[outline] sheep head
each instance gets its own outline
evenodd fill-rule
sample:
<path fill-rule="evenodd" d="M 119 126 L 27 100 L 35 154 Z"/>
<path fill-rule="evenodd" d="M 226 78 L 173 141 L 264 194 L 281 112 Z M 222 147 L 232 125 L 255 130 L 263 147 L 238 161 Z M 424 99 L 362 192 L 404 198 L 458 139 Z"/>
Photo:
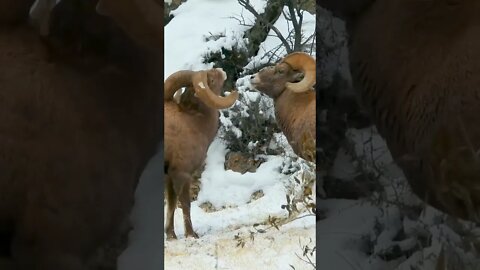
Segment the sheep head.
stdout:
<path fill-rule="evenodd" d="M 296 52 L 288 55 L 274 66 L 269 66 L 264 68 L 257 73 L 251 76 L 250 81 L 253 87 L 259 91 L 273 98 L 277 98 L 284 91 L 291 91 L 297 93 L 305 92 L 311 90 L 316 81 L 316 63 L 314 58 L 305 53 L 300 52 Z"/>
<path fill-rule="evenodd" d="M 165 89 L 164 101 L 168 101 L 172 100 L 175 93 L 182 87 L 193 87 L 196 97 L 206 105 L 211 108 L 216 109 L 223 109 L 231 107 L 239 97 L 238 91 L 232 91 L 228 96 L 224 97 L 220 96 L 226 77 L 225 72 L 219 68 L 215 68 L 210 70 L 194 71 L 184 70 L 176 72 L 169 76 L 165 82 L 164 90 Z"/>

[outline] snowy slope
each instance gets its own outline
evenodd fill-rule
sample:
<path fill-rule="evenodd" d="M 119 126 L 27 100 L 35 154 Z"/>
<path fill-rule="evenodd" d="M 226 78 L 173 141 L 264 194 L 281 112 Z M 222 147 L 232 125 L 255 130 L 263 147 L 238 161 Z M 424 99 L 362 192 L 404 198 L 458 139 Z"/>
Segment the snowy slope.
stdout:
<path fill-rule="evenodd" d="M 233 18 L 242 14 L 247 22 L 253 22 L 254 16 L 244 10 L 235 0 L 224 0 L 220 1 L 210 0 L 189 0 L 170 13 L 175 16 L 165 27 L 165 50 L 164 57 L 165 65 L 164 78 L 181 69 L 188 69 L 195 70 L 211 68 L 214 64 L 202 64 L 203 58 L 206 52 L 220 51 L 222 46 L 229 50 L 235 44 L 244 42 L 242 35 L 249 27 L 240 25 L 237 20 Z M 251 2 L 258 12 L 263 12 L 266 1 L 262 0 L 252 0 Z M 209 36 L 221 34 L 225 36 L 217 40 L 205 41 Z"/>

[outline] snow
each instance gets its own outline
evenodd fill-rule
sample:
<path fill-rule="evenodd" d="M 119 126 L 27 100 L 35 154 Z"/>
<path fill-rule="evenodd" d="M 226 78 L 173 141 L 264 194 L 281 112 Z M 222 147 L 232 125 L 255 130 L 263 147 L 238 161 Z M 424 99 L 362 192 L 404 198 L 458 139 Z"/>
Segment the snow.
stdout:
<path fill-rule="evenodd" d="M 220 1 L 212 0 L 189 0 L 171 12 L 174 17 L 165 28 L 165 65 L 164 78 L 179 70 L 185 69 L 196 70 L 212 68 L 214 63 L 207 64 L 203 64 L 204 56 L 206 52 L 212 52 L 221 51 L 221 48 L 231 49 L 235 45 L 244 44 L 243 33 L 248 30 L 248 26 L 243 26 L 233 17 L 239 17 L 242 13 L 247 22 L 253 22 L 253 15 L 247 12 L 238 4 L 236 0 L 224 0 Z M 266 2 L 263 0 L 252 0 L 251 3 L 259 13 L 263 12 Z M 222 35 L 216 40 L 208 40 L 211 36 Z"/>
<path fill-rule="evenodd" d="M 276 171 L 282 164 L 283 157 L 273 156 L 269 156 L 267 162 L 260 165 L 255 173 L 248 172 L 243 174 L 229 170 L 219 170 L 224 164 L 227 151 L 226 146 L 220 139 L 216 139 L 211 145 L 208 151 L 205 169 L 201 177 L 202 181 L 202 189 L 198 195 L 197 203 L 208 202 L 212 203 L 215 208 L 219 208 L 223 206 L 228 206 L 228 207 L 245 205 L 249 201 L 251 196 L 255 191 L 262 190 L 267 196 L 272 190 L 273 202 L 262 199 L 270 197 L 266 196 L 258 200 L 253 204 L 258 204 L 266 209 L 273 209 L 270 212 L 279 206 L 276 202 L 282 201 L 285 196 L 284 186 L 282 181 L 288 180 L 288 177 Z M 218 192 L 209 192 L 213 190 Z"/>
<path fill-rule="evenodd" d="M 300 257 L 302 252 L 300 248 L 302 244 L 307 244 L 312 234 L 312 229 L 296 228 L 292 229 L 282 229 L 282 231 L 268 231 L 262 234 L 256 235 L 253 241 L 249 239 L 250 231 L 239 231 L 241 236 L 247 239 L 244 247 L 236 247 L 238 242 L 234 240 L 231 233 L 220 233 L 214 236 L 205 236 L 198 240 L 187 240 L 175 245 L 168 243 L 165 248 L 166 254 L 165 269 L 190 269 L 194 270 L 213 269 L 250 269 L 254 270 L 273 269 L 291 269 L 289 265 L 293 266 L 297 269 L 313 269 L 305 267 L 305 263 L 300 260 L 292 253 L 296 252 Z"/>
<path fill-rule="evenodd" d="M 259 99 L 263 104 L 262 115 L 274 117 L 273 103 L 271 99 L 252 90 L 247 76 L 237 80 L 236 87 L 243 99 L 234 105 L 241 109 L 238 115 L 231 114 L 227 117 L 221 109 L 220 122 L 222 127 L 208 150 L 205 166 L 200 178 L 201 186 L 196 200 L 192 201 L 191 216 L 194 229 L 199 235 L 200 239 L 184 238 L 183 209 L 177 208 L 175 214 L 175 230 L 178 240 L 167 241 L 162 238 L 162 201 L 163 184 L 161 180 L 163 167 L 161 153 L 151 160 L 141 177 L 136 193 L 136 201 L 131 217 L 134 228 L 129 236 L 129 246 L 119 258 L 119 270 L 142 269 L 146 270 L 169 269 L 291 269 L 290 264 L 297 269 L 313 269 L 311 265 L 301 260 L 304 246 L 315 248 L 315 217 L 299 204 L 299 214 L 289 217 L 288 211 L 281 206 L 287 204 L 286 196 L 297 197 L 302 185 L 295 182 L 294 177 L 315 173 L 308 163 L 295 155 L 282 132 L 275 135 L 269 146 L 285 149 L 285 153 L 278 155 L 261 155 L 264 161 L 254 173 L 248 172 L 244 174 L 225 169 L 224 165 L 228 147 L 221 137 L 226 128 L 232 130 L 238 139 L 245 133 L 232 123 L 233 117 L 249 117 L 247 106 Z M 165 78 L 181 69 L 198 70 L 212 68 L 214 63 L 202 64 L 206 53 L 220 52 L 222 47 L 227 49 L 245 44 L 244 33 L 250 27 L 241 25 L 234 17 L 243 16 L 247 23 L 253 24 L 253 16 L 239 5 L 236 0 L 188 0 L 170 13 L 175 17 L 165 26 Z M 266 0 L 250 0 L 259 14 L 265 9 Z M 314 18 L 311 14 L 305 21 L 305 32 L 313 32 Z M 283 18 L 275 24 L 284 31 L 281 26 Z M 251 141 L 248 147 L 253 147 L 259 142 Z M 274 46 L 275 41 L 268 39 L 267 44 Z M 315 261 L 315 251 L 310 258 Z M 165 261 L 160 257 L 164 251 Z M 278 224 L 278 230 L 271 224 Z M 257 58 L 261 58 L 262 50 Z"/>

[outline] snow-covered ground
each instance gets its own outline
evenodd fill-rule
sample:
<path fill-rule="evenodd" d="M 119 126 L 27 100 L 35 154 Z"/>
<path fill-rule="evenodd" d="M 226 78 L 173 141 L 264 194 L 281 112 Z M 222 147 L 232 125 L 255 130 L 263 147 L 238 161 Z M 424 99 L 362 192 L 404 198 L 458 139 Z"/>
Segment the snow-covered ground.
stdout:
<path fill-rule="evenodd" d="M 158 270 L 164 265 L 166 269 L 293 269 L 313 269 L 312 266 L 302 260 L 305 245 L 311 249 L 315 247 L 315 217 L 302 208 L 298 219 L 287 222 L 288 212 L 280 206 L 287 204 L 286 196 L 299 189 L 293 178 L 308 172 L 314 173 L 314 166 L 296 158 L 287 143 L 282 133 L 275 135 L 276 141 L 271 143 L 286 149 L 286 153 L 278 156 L 264 155 L 265 162 L 260 165 L 255 173 L 241 174 L 224 168 L 225 156 L 227 152 L 226 143 L 217 137 L 208 150 L 206 165 L 200 179 L 201 185 L 197 200 L 192 202 L 191 217 L 194 228 L 201 239 L 184 238 L 182 210 L 178 207 L 175 213 L 175 228 L 178 239 L 171 241 L 162 241 L 163 226 L 160 207 L 164 207 L 161 177 L 163 167 L 160 155 L 152 159 L 142 176 L 136 194 L 136 203 L 131 217 L 134 227 L 130 235 L 129 246 L 119 259 L 120 270 L 142 269 L 147 270 Z M 181 69 L 197 70 L 211 68 L 213 63 L 203 64 L 206 53 L 221 51 L 221 48 L 230 49 L 234 46 L 243 46 L 247 41 L 242 37 L 249 27 L 240 25 L 238 20 L 232 18 L 243 16 L 247 24 L 254 24 L 254 17 L 239 5 L 236 0 L 188 0 L 171 13 L 175 16 L 165 27 L 165 78 Z M 268 102 L 268 98 L 255 92 L 249 92 L 248 80 L 241 78 L 237 81 L 237 88 L 243 96 L 253 99 L 262 98 Z M 268 49 L 279 44 L 279 38 L 269 37 L 262 45 L 258 56 L 251 59 L 250 65 L 256 65 Z M 315 31 L 315 16 L 305 12 L 304 29 L 306 38 Z M 266 0 L 250 0 L 257 12 L 262 13 L 266 4 Z M 288 31 L 283 14 L 275 25 L 283 31 Z M 271 226 L 276 219 L 287 223 L 277 229 Z M 297 168 L 293 174 L 282 174 L 286 166 Z M 221 121 L 224 126 L 232 122 L 222 113 Z M 165 261 L 161 261 L 162 248 L 164 249 Z M 221 35 L 219 39 L 209 39 L 213 35 Z M 315 251 L 309 256 L 315 262 Z M 271 113 L 273 108 L 265 108 Z M 253 196 L 261 191 L 261 196 Z M 211 205 L 207 209 L 203 206 L 207 204 Z"/>

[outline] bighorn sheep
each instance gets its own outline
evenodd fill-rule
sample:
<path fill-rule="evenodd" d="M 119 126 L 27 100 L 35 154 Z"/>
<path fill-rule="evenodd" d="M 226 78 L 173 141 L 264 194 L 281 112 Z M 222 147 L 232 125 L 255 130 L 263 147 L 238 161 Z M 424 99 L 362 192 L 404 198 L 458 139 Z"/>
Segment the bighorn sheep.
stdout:
<path fill-rule="evenodd" d="M 431 205 L 454 216 L 480 223 L 480 118 L 480 81 L 477 75 L 480 71 L 480 30 L 479 23 L 480 1 L 461 1 L 438 0 L 432 1 L 375 1 L 371 0 L 357 1 L 357 6 L 348 0 L 321 0 L 320 4 L 346 19 L 351 38 L 350 43 L 351 69 L 355 86 L 360 92 L 364 103 L 368 107 L 380 133 L 385 139 L 394 158 L 403 170 L 414 192 Z"/>
<path fill-rule="evenodd" d="M 306 53 L 296 52 L 288 55 L 274 66 L 265 67 L 257 73 L 251 76 L 250 81 L 253 87 L 273 99 L 275 104 L 275 113 L 277 121 L 286 138 L 296 154 L 306 160 L 315 162 L 316 118 L 316 95 L 313 87 L 316 81 L 316 60 Z M 300 79 L 302 75 L 305 77 L 298 82 L 294 82 Z"/>
<path fill-rule="evenodd" d="M 167 202 L 167 216 L 165 230 L 168 239 L 176 239 L 174 228 L 174 213 L 179 199 L 182 206 L 186 236 L 198 237 L 192 226 L 190 215 L 190 184 L 192 180 L 191 174 L 201 167 L 206 157 L 207 149 L 217 133 L 219 122 L 219 109 L 227 108 L 233 105 L 238 98 L 238 92 L 234 91 L 225 97 L 219 97 L 226 75 L 222 69 L 211 69 L 207 71 L 179 71 L 169 76 L 164 85 L 164 139 L 165 151 L 164 149 Z M 182 87 L 187 87 L 186 94 L 193 90 L 196 96 L 192 95 L 189 101 L 190 106 L 183 108 L 173 100 L 174 93 Z"/>
<path fill-rule="evenodd" d="M 147 162 L 155 153 L 162 134 L 162 78 L 163 61 L 160 56 L 164 47 L 144 46 L 152 43 L 153 37 L 145 38 L 131 33 L 149 32 L 158 34 L 157 39 L 163 39 L 163 28 L 145 21 L 150 16 L 142 16 L 134 10 L 123 15 L 135 21 L 133 28 L 122 27 L 123 20 L 98 15 L 95 10 L 96 0 L 63 0 L 51 10 L 49 31 L 45 39 L 55 38 L 61 42 L 54 42 L 59 50 L 72 51 L 53 61 L 46 61 L 45 45 L 29 25 L 28 18 L 29 7 L 16 0 L 0 1 L 0 119 L 0 257 L 7 257 L 16 270 L 45 269 L 77 270 L 96 269 L 116 269 L 116 257 L 98 260 L 96 252 L 126 234 L 127 230 L 121 225 L 126 223 L 133 203 L 136 184 Z M 23 9 L 15 27 L 4 21 L 2 7 L 6 4 Z M 158 2 L 158 8 L 145 11 L 162 18 L 162 6 Z M 141 5 L 143 1 L 115 1 L 120 6 L 130 3 Z M 115 257 L 123 250 L 114 248 Z M 63 27 L 70 31 L 57 31 Z M 83 49 L 79 54 L 77 48 Z"/>

